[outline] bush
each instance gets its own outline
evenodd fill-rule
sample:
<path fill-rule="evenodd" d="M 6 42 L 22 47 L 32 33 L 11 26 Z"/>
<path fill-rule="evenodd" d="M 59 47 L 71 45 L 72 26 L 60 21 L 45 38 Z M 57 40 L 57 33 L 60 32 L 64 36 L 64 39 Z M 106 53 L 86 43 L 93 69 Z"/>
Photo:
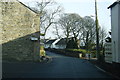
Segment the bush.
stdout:
<path fill-rule="evenodd" d="M 46 56 L 46 53 L 44 49 L 44 46 L 40 46 L 40 56 Z"/>
<path fill-rule="evenodd" d="M 88 52 L 84 49 L 69 49 L 67 50 L 79 53 L 82 53 L 84 57 L 84 55 Z"/>

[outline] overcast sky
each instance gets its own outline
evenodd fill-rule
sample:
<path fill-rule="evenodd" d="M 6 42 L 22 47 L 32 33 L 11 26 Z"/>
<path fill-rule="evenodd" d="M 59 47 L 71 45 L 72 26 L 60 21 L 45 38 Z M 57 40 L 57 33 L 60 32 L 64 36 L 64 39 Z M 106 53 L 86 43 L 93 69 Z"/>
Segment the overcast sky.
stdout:
<path fill-rule="evenodd" d="M 54 0 L 57 2 L 61 4 L 64 9 L 65 13 L 78 13 L 80 16 L 85 17 L 83 16 L 88 16 L 93 15 L 94 17 L 95 13 L 95 5 L 94 0 Z M 98 14 L 99 25 L 103 27 L 106 27 L 104 28 L 108 31 L 110 31 L 111 27 L 111 20 L 110 13 L 110 9 L 107 9 L 107 7 L 108 7 L 116 1 L 117 0 L 97 0 Z M 52 37 L 51 32 L 48 32 L 49 36 L 48 34 L 47 37 L 48 39 L 51 35 Z M 37 0 L 27 0 L 27 2 L 34 1 L 39 1 Z M 26 1 L 24 0 L 19 0 L 24 2 Z"/>

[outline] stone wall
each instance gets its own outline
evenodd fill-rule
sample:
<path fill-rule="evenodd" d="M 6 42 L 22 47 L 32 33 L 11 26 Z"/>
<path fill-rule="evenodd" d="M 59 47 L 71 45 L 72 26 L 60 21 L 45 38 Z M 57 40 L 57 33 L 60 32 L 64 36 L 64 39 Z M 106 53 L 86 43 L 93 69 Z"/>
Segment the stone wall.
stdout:
<path fill-rule="evenodd" d="M 0 3 L 0 62 L 2 62 L 2 44 L 1 46 L 2 42 L 2 27 L 1 29 L 2 25 L 1 23 L 2 21 L 2 17 L 1 12 L 2 14 L 2 7 L 1 9 L 2 5 Z"/>
<path fill-rule="evenodd" d="M 39 41 L 31 41 L 30 38 L 32 36 L 39 37 L 39 26 L 40 20 L 39 15 L 30 9 L 26 6 L 20 2 L 16 1 L 17 2 L 0 2 L 2 9 L 2 13 L 0 13 L 1 16 L 2 14 L 2 23 L 1 21 L 2 27 L 2 54 L 3 60 L 34 60 L 38 58 L 36 58 L 39 54 Z M 35 51 L 34 47 L 38 48 L 37 49 L 37 51 Z"/>

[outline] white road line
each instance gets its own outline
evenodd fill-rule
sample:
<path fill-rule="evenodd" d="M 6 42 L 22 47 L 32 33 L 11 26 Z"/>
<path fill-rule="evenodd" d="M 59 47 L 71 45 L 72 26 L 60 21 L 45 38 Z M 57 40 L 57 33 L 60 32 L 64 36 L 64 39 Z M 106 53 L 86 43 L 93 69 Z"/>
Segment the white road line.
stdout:
<path fill-rule="evenodd" d="M 111 73 L 107 72 L 104 70 L 95 65 L 95 67 L 96 67 L 100 70 L 114 77 L 115 77 L 115 78 L 120 80 L 120 77 L 116 76 Z"/>
<path fill-rule="evenodd" d="M 106 72 L 106 71 L 95 65 L 95 67 L 96 67 L 100 70 L 104 72 Z"/>

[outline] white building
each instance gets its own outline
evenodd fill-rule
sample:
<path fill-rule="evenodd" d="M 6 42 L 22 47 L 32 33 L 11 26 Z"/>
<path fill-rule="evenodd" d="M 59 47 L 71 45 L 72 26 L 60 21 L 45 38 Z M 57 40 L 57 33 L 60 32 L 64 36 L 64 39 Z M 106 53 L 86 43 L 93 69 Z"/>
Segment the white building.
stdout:
<path fill-rule="evenodd" d="M 66 47 L 66 38 L 63 38 L 59 40 L 55 45 L 56 45 L 56 49 L 65 49 Z"/>
<path fill-rule="evenodd" d="M 53 39 L 51 40 L 47 40 L 45 43 L 44 47 L 47 49 L 48 48 L 53 48 L 51 49 L 55 48 L 53 49 L 58 49 L 60 48 L 55 45 L 60 39 Z"/>
<path fill-rule="evenodd" d="M 61 39 L 58 39 L 56 40 L 52 43 L 51 48 L 58 49 L 60 48 L 56 46 L 56 43 Z"/>
<path fill-rule="evenodd" d="M 53 47 L 53 43 L 58 39 L 54 39 L 46 41 L 44 47 L 47 48 L 53 48 L 52 45 Z"/>
<path fill-rule="evenodd" d="M 106 42 L 105 45 L 105 62 L 112 63 L 112 47 L 111 42 Z"/>
<path fill-rule="evenodd" d="M 113 53 L 112 58 L 113 56 L 112 61 L 114 63 L 120 63 L 120 0 L 117 0 L 117 1 L 113 3 L 113 4 L 108 7 L 109 8 L 111 9 L 111 25 L 112 27 L 111 26 L 112 32 L 112 55 Z"/>

